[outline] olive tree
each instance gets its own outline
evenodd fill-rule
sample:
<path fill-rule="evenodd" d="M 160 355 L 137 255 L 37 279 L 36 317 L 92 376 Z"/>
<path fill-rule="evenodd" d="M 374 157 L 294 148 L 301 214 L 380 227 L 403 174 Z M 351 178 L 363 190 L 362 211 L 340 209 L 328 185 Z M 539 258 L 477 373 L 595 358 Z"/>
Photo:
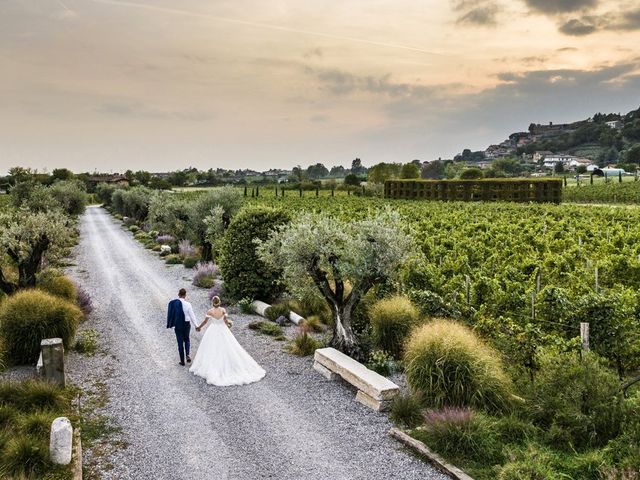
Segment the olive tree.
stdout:
<path fill-rule="evenodd" d="M 210 191 L 196 199 L 191 205 L 189 216 L 189 228 L 193 241 L 201 247 L 203 260 L 212 260 L 212 240 L 226 230 L 232 219 L 239 211 L 243 203 L 243 196 L 239 189 L 229 186 L 225 186 Z"/>
<path fill-rule="evenodd" d="M 306 214 L 291 223 L 278 227 L 266 241 L 258 242 L 258 254 L 264 263 L 282 269 L 284 281 L 292 293 L 304 293 L 309 289 L 318 290 L 330 307 L 335 325 L 330 345 L 359 360 L 362 356 L 362 349 L 352 327 L 352 313 L 363 297 L 371 288 L 393 276 L 409 257 L 413 249 L 413 238 L 406 233 L 400 215 L 392 209 L 386 209 L 368 218 L 351 221 L 342 221 L 326 214 Z"/>
<path fill-rule="evenodd" d="M 26 209 L 21 209 L 11 213 L 0 214 L 0 257 L 7 256 L 15 266 L 18 273 L 17 282 L 9 281 L 0 264 L 0 290 L 6 294 L 10 294 L 20 289 L 25 288 L 36 287 L 36 276 L 42 265 L 43 259 L 46 253 L 62 247 L 68 242 L 70 229 L 68 223 L 69 219 L 60 212 L 56 211 L 46 213 L 42 212 L 33 213 Z"/>

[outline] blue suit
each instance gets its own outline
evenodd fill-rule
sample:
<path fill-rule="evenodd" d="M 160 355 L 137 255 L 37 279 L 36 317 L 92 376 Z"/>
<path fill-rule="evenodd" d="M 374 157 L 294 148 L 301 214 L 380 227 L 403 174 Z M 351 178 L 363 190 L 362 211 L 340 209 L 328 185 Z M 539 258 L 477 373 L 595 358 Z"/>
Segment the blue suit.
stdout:
<path fill-rule="evenodd" d="M 190 351 L 190 337 L 189 339 L 191 325 L 190 322 L 185 321 L 185 317 L 182 305 L 181 299 L 175 299 L 168 303 L 167 322 L 167 328 L 174 328 L 178 345 L 178 350 L 180 358 L 180 362 L 184 365 L 185 355 L 189 357 Z"/>

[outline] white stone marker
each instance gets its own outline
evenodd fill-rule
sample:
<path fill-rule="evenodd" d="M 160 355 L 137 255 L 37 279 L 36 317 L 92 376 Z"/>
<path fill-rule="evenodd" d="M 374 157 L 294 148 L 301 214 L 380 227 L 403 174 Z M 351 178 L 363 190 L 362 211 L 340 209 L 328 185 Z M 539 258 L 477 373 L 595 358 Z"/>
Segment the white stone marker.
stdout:
<path fill-rule="evenodd" d="M 50 458 L 53 463 L 63 465 L 68 465 L 71 461 L 72 457 L 73 437 L 73 429 L 69 420 L 65 417 L 59 417 L 52 422 L 50 438 Z"/>
<path fill-rule="evenodd" d="M 160 250 L 161 253 L 171 253 L 171 246 L 167 245 L 161 245 Z"/>

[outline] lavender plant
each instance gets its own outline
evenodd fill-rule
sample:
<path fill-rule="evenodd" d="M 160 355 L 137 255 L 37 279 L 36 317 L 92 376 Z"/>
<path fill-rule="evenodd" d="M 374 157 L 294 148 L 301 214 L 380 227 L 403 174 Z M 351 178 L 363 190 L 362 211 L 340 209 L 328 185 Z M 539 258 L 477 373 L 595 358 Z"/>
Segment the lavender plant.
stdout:
<path fill-rule="evenodd" d="M 181 240 L 178 245 L 178 248 L 180 256 L 184 258 L 188 257 L 192 257 L 196 255 L 196 251 L 194 246 L 187 240 Z"/>
<path fill-rule="evenodd" d="M 219 268 L 215 263 L 211 262 L 207 262 L 203 263 L 201 262 L 195 266 L 195 270 L 192 282 L 193 285 L 204 288 L 209 288 L 213 287 L 215 280 L 219 274 Z"/>

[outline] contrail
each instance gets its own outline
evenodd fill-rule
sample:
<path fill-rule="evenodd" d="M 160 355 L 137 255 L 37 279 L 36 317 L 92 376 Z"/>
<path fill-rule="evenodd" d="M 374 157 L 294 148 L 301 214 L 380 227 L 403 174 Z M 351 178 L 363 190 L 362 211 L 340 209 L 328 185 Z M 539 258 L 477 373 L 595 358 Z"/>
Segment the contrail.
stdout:
<path fill-rule="evenodd" d="M 443 56 L 443 54 L 426 50 L 408 45 L 388 43 L 354 37 L 335 35 L 316 31 L 304 30 L 250 21 L 236 19 L 179 9 L 163 7 L 121 0 L 88 0 L 94 3 L 106 4 L 110 5 L 142 9 L 151 10 L 168 14 L 179 15 L 207 19 L 215 21 L 285 32 L 294 33 L 331 39 L 340 40 L 383 47 L 417 52 L 430 55 L 439 56 Z"/>

